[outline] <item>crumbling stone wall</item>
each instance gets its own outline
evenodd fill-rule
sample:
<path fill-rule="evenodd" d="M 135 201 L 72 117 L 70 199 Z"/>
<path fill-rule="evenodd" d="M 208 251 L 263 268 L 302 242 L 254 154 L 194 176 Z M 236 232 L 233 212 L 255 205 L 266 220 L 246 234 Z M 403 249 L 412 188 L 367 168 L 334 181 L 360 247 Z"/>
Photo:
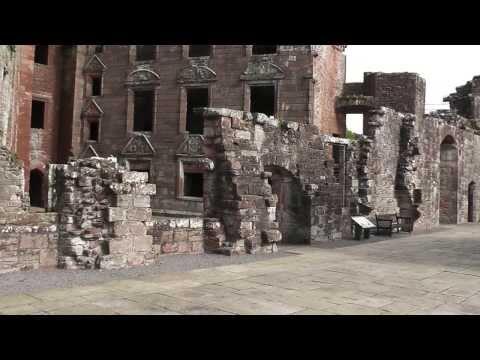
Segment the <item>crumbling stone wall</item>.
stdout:
<path fill-rule="evenodd" d="M 148 223 L 151 219 L 150 198 L 156 191 L 155 185 L 147 183 L 149 176 L 145 173 L 130 172 L 118 165 L 114 158 L 91 158 L 72 161 L 62 167 L 58 167 L 55 181 L 57 190 L 57 209 L 60 215 L 59 236 L 59 266 L 65 268 L 116 268 L 135 265 L 145 265 L 151 263 L 154 257 L 152 244 L 153 240 L 151 235 L 147 235 Z"/>
<path fill-rule="evenodd" d="M 10 133 L 12 130 L 16 104 L 15 99 L 15 87 L 17 71 L 17 62 L 16 45 L 0 45 L 0 146 L 7 146 L 11 148 L 12 142 L 12 134 Z"/>
<path fill-rule="evenodd" d="M 0 147 L 0 217 L 4 217 L 5 214 L 14 213 L 20 213 L 26 210 L 29 202 L 28 195 L 24 193 L 24 185 L 25 181 L 24 176 L 23 166 L 22 162 L 17 159 L 14 153 L 10 152 L 6 147 Z"/>
<path fill-rule="evenodd" d="M 149 225 L 148 234 L 153 236 L 153 250 L 156 257 L 163 255 L 180 254 L 200 254 L 204 252 L 204 234 L 203 230 L 204 224 L 203 218 L 194 217 L 155 216 Z"/>
<path fill-rule="evenodd" d="M 306 242 L 331 240 L 341 237 L 345 227 L 350 227 L 350 222 L 346 220 L 350 212 L 351 185 L 348 174 L 342 175 L 340 180 L 334 175 L 334 164 L 329 143 L 342 140 L 330 137 L 320 136 L 317 126 L 288 122 L 280 122 L 276 119 L 267 117 L 262 114 L 254 114 L 224 109 L 202 109 L 205 125 L 204 133 L 206 146 L 206 154 L 215 164 L 214 169 L 205 175 L 205 216 L 210 219 L 206 222 L 207 246 L 209 250 L 216 250 L 232 253 L 263 251 L 275 251 L 277 243 L 283 239 L 277 214 L 278 195 L 272 192 L 271 180 L 273 173 L 267 170 L 277 168 L 288 174 L 301 185 L 306 222 L 295 226 L 305 226 L 305 238 L 299 241 Z M 217 246 L 217 249 L 211 249 L 210 245 Z M 344 140 L 346 148 L 349 141 Z"/>
<path fill-rule="evenodd" d="M 32 270 L 47 267 L 54 267 L 57 262 L 57 243 L 58 239 L 57 224 L 57 214 L 53 213 L 25 213 L 12 215 L 2 216 L 0 227 L 0 273 L 23 270 Z"/>

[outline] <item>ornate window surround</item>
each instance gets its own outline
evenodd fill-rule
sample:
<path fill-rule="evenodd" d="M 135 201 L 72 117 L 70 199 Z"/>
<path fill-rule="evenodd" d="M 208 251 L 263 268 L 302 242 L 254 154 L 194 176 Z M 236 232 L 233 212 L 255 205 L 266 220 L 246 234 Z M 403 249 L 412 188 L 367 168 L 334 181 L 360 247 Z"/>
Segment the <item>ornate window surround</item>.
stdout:
<path fill-rule="evenodd" d="M 157 130 L 158 116 L 158 101 L 160 81 L 159 75 L 150 67 L 146 65 L 140 65 L 130 72 L 125 83 L 127 94 L 127 108 L 126 112 L 127 116 L 126 127 L 126 134 L 130 134 L 134 133 L 141 134 L 143 133 L 148 134 L 155 134 Z M 138 132 L 134 131 L 134 100 L 136 91 L 154 91 L 154 106 L 152 126 L 152 131 L 144 132 Z M 143 77 L 139 74 L 143 73 Z"/>

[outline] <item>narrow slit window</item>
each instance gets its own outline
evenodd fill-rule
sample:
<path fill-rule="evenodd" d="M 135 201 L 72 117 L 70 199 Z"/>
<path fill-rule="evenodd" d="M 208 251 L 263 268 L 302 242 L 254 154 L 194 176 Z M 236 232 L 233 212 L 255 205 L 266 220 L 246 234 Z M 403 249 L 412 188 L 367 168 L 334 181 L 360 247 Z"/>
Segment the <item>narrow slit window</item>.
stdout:
<path fill-rule="evenodd" d="M 137 45 L 136 48 L 136 60 L 139 61 L 148 61 L 155 60 L 156 46 L 154 45 Z"/>
<path fill-rule="evenodd" d="M 32 101 L 31 118 L 31 128 L 36 129 L 42 129 L 44 128 L 45 116 L 45 102 L 41 101 L 34 100 Z"/>
<path fill-rule="evenodd" d="M 211 46 L 209 45 L 190 45 L 189 48 L 189 57 L 207 57 L 211 55 Z"/>
<path fill-rule="evenodd" d="M 92 96 L 101 96 L 102 94 L 102 78 L 98 76 L 94 76 L 96 77 L 92 77 Z"/>
<path fill-rule="evenodd" d="M 203 198 L 203 173 L 184 173 L 184 196 L 188 197 Z"/>
<path fill-rule="evenodd" d="M 48 45 L 36 45 L 35 47 L 34 58 L 34 62 L 38 64 L 48 65 Z"/>
<path fill-rule="evenodd" d="M 251 95 L 250 102 L 250 112 L 255 113 L 262 113 L 268 116 L 273 116 L 275 113 L 275 86 L 253 86 L 250 90 Z"/>
<path fill-rule="evenodd" d="M 252 50 L 252 54 L 255 55 L 273 54 L 277 53 L 277 46 L 275 45 L 253 45 Z"/>
<path fill-rule="evenodd" d="M 91 121 L 89 125 L 89 140 L 92 141 L 98 141 L 99 139 L 99 122 L 97 121 Z"/>
<path fill-rule="evenodd" d="M 144 131 L 148 132 L 153 130 L 154 103 L 154 91 L 136 91 L 134 97 L 134 131 Z"/>
<path fill-rule="evenodd" d="M 186 130 L 191 134 L 203 134 L 203 118 L 200 114 L 195 114 L 193 110 L 196 108 L 207 107 L 209 106 L 209 97 L 208 88 L 192 88 L 187 90 L 187 107 Z"/>

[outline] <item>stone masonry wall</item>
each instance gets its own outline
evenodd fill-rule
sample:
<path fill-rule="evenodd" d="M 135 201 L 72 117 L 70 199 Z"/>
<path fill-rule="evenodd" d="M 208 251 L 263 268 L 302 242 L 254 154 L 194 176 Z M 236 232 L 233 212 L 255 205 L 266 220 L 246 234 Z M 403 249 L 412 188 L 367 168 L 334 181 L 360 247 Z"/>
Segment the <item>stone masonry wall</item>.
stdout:
<path fill-rule="evenodd" d="M 203 229 L 204 223 L 203 219 L 198 217 L 179 217 L 155 216 L 149 225 L 148 234 L 153 236 L 153 249 L 156 257 L 161 255 L 182 254 L 199 254 L 204 252 L 204 233 Z"/>
<path fill-rule="evenodd" d="M 151 221 L 150 196 L 156 193 L 155 184 L 148 184 L 148 174 L 131 172 L 118 165 L 114 158 L 90 158 L 70 162 L 66 165 L 58 168 L 56 177 L 57 197 L 57 208 L 60 216 L 59 235 L 59 266 L 66 268 L 117 268 L 136 265 L 145 265 L 151 263 L 154 257 L 152 244 L 153 240 L 151 235 L 147 235 L 147 223 Z"/>
<path fill-rule="evenodd" d="M 17 71 L 17 54 L 15 45 L 0 45 L 0 146 L 8 146 L 11 150 L 12 142 L 12 135 L 11 133 L 13 125 L 13 119 L 15 115 L 15 108 L 16 104 L 15 99 L 15 87 Z"/>
<path fill-rule="evenodd" d="M 340 180 L 335 177 L 333 161 L 329 144 L 334 138 L 320 136 L 316 126 L 289 122 L 280 122 L 273 118 L 269 118 L 262 114 L 253 114 L 223 109 L 204 109 L 206 149 L 207 156 L 215 163 L 214 170 L 205 175 L 205 216 L 210 219 L 205 226 L 210 239 L 223 251 L 232 253 L 236 252 L 275 251 L 276 245 L 282 238 L 280 219 L 278 211 L 291 205 L 288 199 L 279 199 L 279 195 L 272 192 L 272 183 L 275 177 L 274 171 L 287 183 L 296 182 L 301 186 L 301 194 L 295 194 L 295 198 L 302 203 L 300 208 L 306 211 L 303 222 L 290 225 L 304 228 L 305 239 L 296 239 L 305 242 L 332 240 L 341 237 L 345 227 L 351 226 L 348 217 L 350 208 L 351 186 L 343 176 Z M 344 141 L 347 147 L 348 141 Z"/>
<path fill-rule="evenodd" d="M 58 240 L 57 223 L 57 215 L 54 213 L 40 213 L 32 214 L 24 213 L 24 214 L 12 216 L 2 216 L 0 227 L 0 273 L 23 270 L 31 270 L 48 267 L 54 267 L 57 263 L 57 244 Z"/>

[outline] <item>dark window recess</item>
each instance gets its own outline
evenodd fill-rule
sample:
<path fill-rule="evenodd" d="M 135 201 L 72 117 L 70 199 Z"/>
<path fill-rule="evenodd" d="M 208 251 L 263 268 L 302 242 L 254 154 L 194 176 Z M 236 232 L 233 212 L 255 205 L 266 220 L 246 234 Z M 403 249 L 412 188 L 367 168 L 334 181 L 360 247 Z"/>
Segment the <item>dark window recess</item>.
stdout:
<path fill-rule="evenodd" d="M 335 164 L 340 164 L 344 162 L 344 155 L 345 149 L 343 145 L 335 144 L 333 144 L 333 149 L 332 153 Z"/>
<path fill-rule="evenodd" d="M 252 54 L 254 55 L 273 54 L 277 53 L 277 46 L 275 45 L 253 45 L 252 50 Z"/>
<path fill-rule="evenodd" d="M 188 197 L 192 197 L 203 198 L 203 173 L 184 173 L 184 196 Z"/>
<path fill-rule="evenodd" d="M 136 48 L 136 60 L 139 61 L 146 61 L 155 60 L 156 45 L 137 45 Z"/>
<path fill-rule="evenodd" d="M 129 161 L 129 165 L 130 171 L 140 172 L 147 173 L 148 175 L 148 181 L 151 179 L 150 175 L 150 162 L 140 161 Z"/>
<path fill-rule="evenodd" d="M 92 141 L 98 141 L 99 139 L 99 123 L 98 121 L 94 121 L 89 123 L 89 140 Z"/>
<path fill-rule="evenodd" d="M 268 116 L 273 116 L 275 112 L 275 86 L 255 86 L 251 88 L 251 101 L 250 112 L 255 113 L 262 113 Z"/>
<path fill-rule="evenodd" d="M 35 169 L 30 172 L 29 187 L 30 205 L 33 207 L 44 207 L 43 194 L 43 177 L 44 179 L 43 173 L 39 170 Z"/>
<path fill-rule="evenodd" d="M 190 45 L 189 48 L 189 57 L 207 57 L 211 55 L 211 46 L 209 45 Z"/>
<path fill-rule="evenodd" d="M 98 54 L 103 53 L 104 49 L 104 46 L 102 45 L 96 45 L 95 48 L 95 53 Z"/>
<path fill-rule="evenodd" d="M 153 127 L 154 103 L 154 91 L 135 91 L 134 108 L 134 131 L 152 131 Z"/>
<path fill-rule="evenodd" d="M 421 204 L 423 200 L 422 190 L 420 189 L 414 189 L 414 194 L 413 192 L 414 198 L 414 204 Z"/>
<path fill-rule="evenodd" d="M 31 128 L 38 129 L 42 129 L 44 128 L 45 108 L 45 103 L 41 101 L 34 100 L 32 101 L 31 118 Z"/>
<path fill-rule="evenodd" d="M 48 65 L 48 45 L 36 45 L 35 47 L 34 58 L 34 62 L 38 64 L 41 64 Z"/>
<path fill-rule="evenodd" d="M 101 77 L 92 77 L 92 96 L 101 96 L 102 94 L 102 81 Z"/>
<path fill-rule="evenodd" d="M 209 97 L 208 88 L 193 88 L 191 89 L 187 89 L 187 107 L 186 130 L 191 134 L 203 134 L 203 117 L 200 115 L 194 113 L 193 109 L 198 108 L 205 107 L 209 107 Z"/>

